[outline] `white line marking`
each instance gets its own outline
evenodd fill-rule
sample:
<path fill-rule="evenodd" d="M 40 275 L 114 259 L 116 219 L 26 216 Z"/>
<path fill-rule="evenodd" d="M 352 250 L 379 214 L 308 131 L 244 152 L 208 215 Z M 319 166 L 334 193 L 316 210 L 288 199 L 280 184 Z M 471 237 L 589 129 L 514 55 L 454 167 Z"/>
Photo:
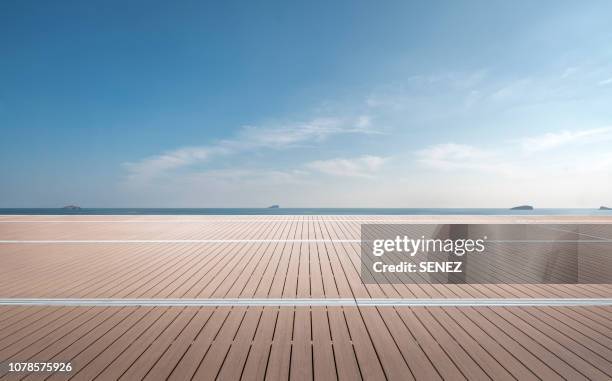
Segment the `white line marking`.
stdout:
<path fill-rule="evenodd" d="M 77 220 L 79 219 L 66 220 L 0 220 L 0 222 L 13 223 L 77 223 L 81 222 L 94 223 L 137 223 L 144 222 L 167 223 L 172 223 L 176 222 L 187 223 L 194 222 L 196 223 L 203 222 L 207 223 L 212 222 L 265 222 L 269 223 L 274 222 L 309 222 L 332 221 L 353 221 L 370 220 L 368 219 L 320 219 L 322 220 L 314 219 L 265 219 L 241 219 L 237 220 L 208 218 L 210 219 L 174 219 L 152 220 L 154 219 L 142 220 Z M 394 218 L 394 220 L 399 220 L 401 219 Z"/>
<path fill-rule="evenodd" d="M 294 243 L 360 243 L 360 239 L 194 239 L 192 240 L 0 240 L 0 244 L 4 243 L 7 244 L 67 244 L 71 243 L 96 244 L 129 243 L 160 243 L 164 244 L 171 243 L 279 243 L 283 242 Z"/>
<path fill-rule="evenodd" d="M 412 224 L 444 224 L 442 217 L 449 220 L 458 219 L 467 217 L 469 221 L 461 223 L 478 223 L 471 221 L 498 220 L 504 220 L 524 224 L 600 224 L 607 225 L 612 224 L 612 220 L 608 221 L 603 221 L 599 219 L 586 221 L 576 221 L 570 220 L 563 222 L 550 222 L 532 219 L 522 220 L 523 219 L 516 220 L 516 216 L 508 215 L 484 216 L 467 215 L 469 216 L 457 215 L 440 216 L 416 215 L 414 216 L 408 216 L 403 219 L 394 218 L 389 220 L 381 217 L 353 219 L 295 219 L 270 219 L 236 220 L 219 219 L 197 220 L 173 220 L 169 219 L 159 220 L 0 220 L 0 223 L 53 223 L 57 224 L 62 223 L 192 223 L 196 224 L 205 223 L 265 223 L 288 222 L 300 222 L 304 223 L 311 222 L 359 222 L 375 224 L 395 223 Z M 551 216 L 531 216 L 538 218 Z"/>
<path fill-rule="evenodd" d="M 270 224 L 284 222 L 316 223 L 335 222 L 348 222 L 372 224 L 388 224 L 392 223 L 403 224 L 442 224 L 438 221 L 422 221 L 410 219 L 402 220 L 374 220 L 364 219 L 342 220 L 299 220 L 294 220 L 198 220 L 178 220 L 174 221 L 170 220 L 147 220 L 139 221 L 135 220 L 117 221 L 98 221 L 86 220 L 64 221 L 59 220 L 55 221 L 36 221 L 30 220 L 26 221 L 0 220 L 0 223 L 31 223 L 35 224 L 44 223 L 51 223 L 55 224 L 68 223 L 90 223 L 94 224 L 103 223 L 158 223 L 182 223 L 203 224 L 232 223 L 265 223 Z"/>
<path fill-rule="evenodd" d="M 361 239 L 207 239 L 175 240 L 169 239 L 167 240 L 0 240 L 0 244 L 117 244 L 148 243 L 167 244 L 210 243 L 361 243 Z M 487 243 L 612 243 L 612 239 L 606 239 L 588 240 L 580 239 L 578 240 L 488 240 Z"/>
<path fill-rule="evenodd" d="M 437 307 L 500 306 L 504 307 L 517 306 L 612 306 L 612 298 L 545 298 L 541 299 L 525 298 L 495 299 L 491 298 L 431 299 L 367 299 L 361 298 L 357 299 L 347 298 L 311 298 L 275 299 L 271 298 L 253 299 L 112 299 L 105 298 L 89 299 L 57 299 L 31 298 L 11 299 L 0 299 L 0 306 L 98 306 L 102 307 L 113 306 L 121 307 L 150 306 L 162 306 L 166 307 L 179 306 L 213 307 L 220 306 L 319 306 L 374 307 L 378 306 Z"/>

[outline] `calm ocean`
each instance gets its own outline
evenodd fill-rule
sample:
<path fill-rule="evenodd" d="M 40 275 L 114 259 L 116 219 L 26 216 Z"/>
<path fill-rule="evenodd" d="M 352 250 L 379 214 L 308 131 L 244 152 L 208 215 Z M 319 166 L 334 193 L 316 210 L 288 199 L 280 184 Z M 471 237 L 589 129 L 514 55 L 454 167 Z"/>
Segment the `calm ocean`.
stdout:
<path fill-rule="evenodd" d="M 275 208 L 145 208 L 83 208 L 79 210 L 69 210 L 58 208 L 0 208 L 0 214 L 11 215 L 567 215 L 612 216 L 612 210 L 582 209 L 544 208 L 529 211 L 521 210 L 512 210 L 501 208 Z"/>

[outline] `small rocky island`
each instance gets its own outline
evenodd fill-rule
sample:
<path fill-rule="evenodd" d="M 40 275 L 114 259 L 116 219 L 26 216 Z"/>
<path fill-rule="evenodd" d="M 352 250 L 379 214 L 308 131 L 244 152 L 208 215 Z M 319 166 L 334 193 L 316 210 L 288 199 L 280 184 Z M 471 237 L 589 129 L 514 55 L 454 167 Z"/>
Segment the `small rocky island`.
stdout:
<path fill-rule="evenodd" d="M 599 210 L 612 210 L 612 208 L 610 207 L 605 206 L 601 206 L 600 205 Z"/>
<path fill-rule="evenodd" d="M 76 205 L 68 205 L 66 206 L 65 206 L 61 209 L 68 210 L 81 210 L 81 207 Z"/>
<path fill-rule="evenodd" d="M 530 205 L 521 205 L 519 206 L 518 206 L 510 208 L 510 210 L 534 210 L 534 207 Z"/>
<path fill-rule="evenodd" d="M 267 208 L 271 209 L 275 209 L 280 208 L 280 206 L 276 204 L 270 206 Z"/>

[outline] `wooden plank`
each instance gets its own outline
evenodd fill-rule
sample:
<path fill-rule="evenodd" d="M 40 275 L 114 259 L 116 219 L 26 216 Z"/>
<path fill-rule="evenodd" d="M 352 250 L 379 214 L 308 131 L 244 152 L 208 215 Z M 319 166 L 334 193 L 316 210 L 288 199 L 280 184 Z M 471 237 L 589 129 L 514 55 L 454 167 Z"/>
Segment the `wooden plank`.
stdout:
<path fill-rule="evenodd" d="M 396 342 L 415 379 L 420 380 L 441 380 L 442 378 L 426 354 L 420 343 L 416 340 L 409 330 L 399 317 L 395 308 L 378 308 L 377 311 L 383 320 L 391 336 L 398 338 Z"/>
<path fill-rule="evenodd" d="M 347 325 L 343 308 L 328 308 L 328 315 L 331 337 L 333 341 L 333 350 L 338 377 L 341 380 L 359 380 L 363 378 L 361 370 L 357 361 L 356 353 L 350 333 Z M 380 376 L 382 372 L 378 370 L 376 366 L 367 366 L 365 367 L 369 374 Z M 371 361 L 377 361 L 375 356 Z"/>
<path fill-rule="evenodd" d="M 234 307 L 231 312 L 211 344 L 209 349 L 205 354 L 192 378 L 198 380 L 212 380 L 216 379 L 236 335 L 244 319 L 247 309 L 244 307 Z"/>
<path fill-rule="evenodd" d="M 169 326 L 164 330 L 162 334 L 151 343 L 145 350 L 129 367 L 125 372 L 121 374 L 120 379 L 127 380 L 132 380 L 143 379 L 150 371 L 161 359 L 164 354 L 166 354 L 170 347 L 179 340 L 181 334 L 192 321 L 199 310 L 195 308 L 183 308 L 180 312 L 177 318 L 171 322 Z"/>
<path fill-rule="evenodd" d="M 612 362 L 601 356 L 597 353 L 583 345 L 583 341 L 578 342 L 567 336 L 570 329 L 558 330 L 526 313 L 523 309 L 518 309 L 514 308 L 510 309 L 505 308 L 503 309 L 495 309 L 497 313 L 516 326 L 542 343 L 548 348 L 552 348 L 558 356 L 578 370 L 586 376 L 595 379 L 604 379 L 612 377 Z"/>
<path fill-rule="evenodd" d="M 537 338 L 532 336 L 531 332 L 527 332 L 515 326 L 510 322 L 498 315 L 490 308 L 478 308 L 474 310 L 481 314 L 486 319 L 515 340 L 526 350 L 535 356 L 562 377 L 574 380 L 586 380 L 587 378 L 573 367 L 557 356 L 555 348 L 548 348 L 535 340 Z M 536 370 L 539 368 L 530 368 Z"/>
<path fill-rule="evenodd" d="M 612 307 L 441 308 L 405 307 L 282 307 L 228 307 L 210 308 L 178 307 L 132 308 L 0 307 L 0 357 L 46 360 L 73 361 L 75 379 L 230 379 L 420 379 L 608 379 L 612 377 Z M 252 242 L 248 243 L 148 244 L 0 245 L 4 262 L 0 269 L 0 296 L 41 297 L 271 297 L 298 298 L 319 297 L 608 297 L 612 292 L 611 285 L 547 285 L 531 284 L 491 285 L 361 284 L 358 243 L 320 242 Z M 171 239 L 358 239 L 360 222 L 423 221 L 427 219 L 401 216 L 212 216 L 124 217 L 141 221 L 125 224 L 115 222 L 119 217 L 104 216 L 109 222 L 74 224 L 25 223 L 0 225 L 0 236 L 28 239 L 46 237 L 50 239 L 124 239 L 160 237 Z M 59 220 L 72 221 L 89 217 L 58 216 Z M 46 220 L 51 217 L 18 216 L 22 219 Z M 40 375 L 28 374 L 25 379 L 40 379 Z M 51 379 L 61 379 L 67 375 L 53 374 Z"/>
<path fill-rule="evenodd" d="M 202 360 L 208 351 L 212 344 L 214 339 L 218 334 L 231 312 L 231 308 L 227 307 L 217 307 L 214 311 L 211 317 L 207 321 L 205 325 L 191 344 L 170 375 L 167 379 L 174 380 L 184 380 L 191 379 L 193 375 L 197 370 Z"/>
<path fill-rule="evenodd" d="M 332 380 L 337 379 L 336 367 L 335 365 L 333 343 L 331 337 L 331 333 L 327 310 L 325 307 L 314 307 L 311 309 L 312 329 L 312 362 L 313 376 L 315 380 Z"/>
<path fill-rule="evenodd" d="M 429 313 L 436 321 L 461 347 L 479 366 L 491 379 L 500 380 L 511 380 L 515 378 L 509 371 L 512 366 L 518 366 L 521 370 L 520 363 L 514 361 L 508 368 L 504 368 L 496 357 L 482 346 L 480 339 L 478 341 L 469 334 L 476 335 L 478 331 L 474 330 L 468 333 L 458 324 L 445 313 L 444 310 L 438 307 L 427 308 Z M 533 374 L 523 371 L 520 379 L 538 379 Z M 502 357 L 506 357 L 507 353 L 503 353 Z M 481 340 L 487 339 L 481 336 Z"/>
<path fill-rule="evenodd" d="M 291 349 L 293 329 L 294 311 L 294 307 L 280 307 L 278 314 L 271 349 L 265 376 L 265 380 L 285 380 L 289 379 L 290 369 Z"/>
<path fill-rule="evenodd" d="M 139 340 L 146 331 L 156 325 L 165 312 L 163 308 L 153 308 L 147 310 L 142 318 L 130 326 L 118 331 L 115 340 L 108 337 L 103 337 L 101 341 L 97 342 L 95 346 L 90 347 L 91 350 L 85 355 L 82 353 L 74 359 L 75 364 L 79 364 L 79 369 L 71 376 L 86 380 L 90 380 L 96 377 L 109 366 L 111 365 L 118 356 L 122 354 L 134 343 L 139 343 Z"/>
<path fill-rule="evenodd" d="M 151 369 L 146 372 L 144 379 L 146 380 L 167 379 L 173 372 L 200 333 L 207 328 L 215 309 L 209 308 L 199 308 L 195 316 L 180 333 L 178 337 L 173 342 Z M 217 324 L 217 319 L 212 321 L 211 325 Z"/>
<path fill-rule="evenodd" d="M 279 313 L 278 308 L 264 308 L 259 324 L 252 343 L 242 375 L 242 380 L 261 380 L 265 378 L 273 339 Z"/>
<path fill-rule="evenodd" d="M 481 315 L 470 313 L 470 309 L 458 308 L 440 309 L 438 318 L 445 322 L 449 318 L 454 320 L 457 324 L 461 328 L 475 340 L 509 372 L 516 378 L 522 380 L 541 379 L 560 379 L 560 376 L 527 352 L 503 332 L 498 330 L 485 319 L 477 319 Z M 537 372 L 532 371 L 537 368 Z M 476 318 L 473 320 L 469 317 Z"/>
<path fill-rule="evenodd" d="M 414 377 L 394 338 L 390 333 L 380 316 L 376 307 L 367 307 L 356 309 L 347 310 L 347 314 L 352 317 L 347 320 L 354 321 L 361 320 L 364 328 L 371 340 L 387 378 L 394 380 L 414 380 Z"/>
<path fill-rule="evenodd" d="M 473 380 L 479 379 L 482 380 L 489 378 L 480 366 L 459 344 L 446 330 L 445 327 L 439 324 L 428 310 L 424 308 L 414 308 L 413 312 L 430 334 L 439 344 L 454 363 L 468 379 Z"/>
<path fill-rule="evenodd" d="M 306 307 L 296 307 L 294 314 L 294 323 L 292 337 L 291 364 L 290 373 L 292 380 L 313 380 L 313 354 L 311 316 L 310 308 Z"/>
<path fill-rule="evenodd" d="M 217 377 L 219 380 L 239 380 L 242 375 L 246 361 L 263 314 L 262 308 L 249 308 L 246 312 L 244 319 L 239 328 Z"/>
<path fill-rule="evenodd" d="M 379 356 L 362 320 L 356 308 L 346 308 L 344 311 L 346 322 L 354 348 L 355 354 L 358 361 L 359 367 L 363 378 L 367 380 L 372 379 L 382 379 L 387 378 L 382 362 L 383 361 Z"/>
<path fill-rule="evenodd" d="M 159 311 L 163 314 L 139 336 L 135 339 L 127 342 L 128 346 L 120 353 L 115 353 L 109 357 L 118 356 L 108 364 L 103 363 L 102 366 L 104 370 L 96 376 L 102 379 L 118 379 L 138 360 L 143 358 L 143 353 L 145 353 L 149 347 L 155 343 L 162 343 L 168 339 L 162 336 L 168 327 L 173 324 L 182 311 L 180 308 L 170 308 L 163 311 Z"/>

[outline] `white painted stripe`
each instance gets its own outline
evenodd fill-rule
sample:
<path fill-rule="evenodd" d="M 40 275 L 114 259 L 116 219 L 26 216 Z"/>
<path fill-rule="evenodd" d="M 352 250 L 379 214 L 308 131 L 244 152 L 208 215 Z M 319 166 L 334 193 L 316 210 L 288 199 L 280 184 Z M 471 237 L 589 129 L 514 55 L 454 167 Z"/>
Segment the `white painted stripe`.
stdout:
<path fill-rule="evenodd" d="M 389 220 L 379 219 L 346 219 L 348 220 L 338 219 L 308 220 L 291 219 L 285 220 L 111 220 L 107 221 L 101 220 L 0 220 L 0 223 L 51 223 L 55 224 L 68 223 L 152 223 L 189 223 L 198 224 L 207 223 L 211 224 L 220 223 L 268 223 L 270 224 L 280 222 L 300 222 L 304 223 L 313 222 L 319 223 L 324 222 L 351 222 L 377 224 L 395 223 L 408 224 L 439 224 L 442 222 L 436 221 L 422 221 L 411 219 L 400 220 L 398 219 Z"/>
<path fill-rule="evenodd" d="M 385 219 L 384 217 L 376 216 L 372 218 L 361 218 L 341 219 L 337 218 L 325 219 L 273 219 L 231 220 L 227 219 L 177 220 L 168 219 L 160 220 L 0 220 L 0 223 L 52 223 L 56 224 L 63 223 L 192 223 L 196 224 L 203 223 L 265 223 L 288 222 L 361 222 L 374 224 L 383 223 L 426 224 L 446 224 L 445 219 L 450 221 L 467 217 L 468 219 L 460 223 L 469 224 L 474 224 L 479 223 L 471 221 L 498 220 L 506 220 L 513 224 L 570 224 L 574 225 L 585 224 L 598 224 L 607 225 L 612 224 L 612 220 L 608 221 L 602 221 L 601 219 L 589 220 L 588 215 L 584 221 L 560 221 L 550 222 L 547 220 L 537 220 L 537 218 L 547 218 L 552 216 L 540 215 L 542 216 L 531 216 L 535 219 L 516 219 L 517 216 L 509 215 L 497 215 L 493 216 L 479 215 L 415 215 L 413 216 L 406 216 L 404 220 L 399 218 Z"/>
<path fill-rule="evenodd" d="M 68 244 L 72 243 L 87 244 L 102 244 L 125 243 L 159 243 L 163 244 L 174 243 L 280 243 L 284 242 L 289 243 L 331 243 L 335 242 L 340 243 L 360 243 L 360 239 L 194 239 L 190 240 L 0 240 L 0 243 L 11 244 Z"/>
<path fill-rule="evenodd" d="M 466 307 L 470 306 L 491 307 L 499 306 L 503 307 L 520 306 L 612 306 L 612 298 L 504 298 L 500 299 L 488 298 L 435 299 L 370 299 L 360 298 L 356 299 L 348 298 L 319 298 L 275 299 L 271 298 L 253 299 L 115 299 L 102 298 L 92 299 L 51 299 L 31 298 L 11 299 L 0 299 L 0 306 L 98 306 L 103 307 L 114 306 L 118 307 L 153 306 L 169 307 L 176 306 L 183 307 L 187 306 L 202 307 L 233 306 L 312 306 L 381 307 L 387 306 L 394 307 Z"/>
<path fill-rule="evenodd" d="M 166 240 L 0 240 L 0 244 L 115 244 L 148 243 L 169 244 L 208 243 L 361 243 L 361 239 L 193 239 L 189 240 L 171 239 Z M 604 239 L 590 240 L 580 239 L 578 240 L 488 240 L 487 243 L 612 243 L 612 239 Z"/>

